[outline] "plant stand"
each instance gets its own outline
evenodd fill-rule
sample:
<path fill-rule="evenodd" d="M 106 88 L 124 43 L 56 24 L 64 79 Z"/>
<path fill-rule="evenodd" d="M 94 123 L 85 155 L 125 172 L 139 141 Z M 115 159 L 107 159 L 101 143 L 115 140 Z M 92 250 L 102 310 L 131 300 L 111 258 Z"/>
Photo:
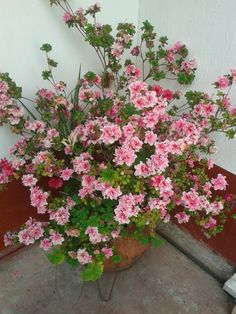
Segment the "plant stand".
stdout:
<path fill-rule="evenodd" d="M 113 291 L 117 278 L 119 272 L 117 271 L 118 272 L 106 273 L 105 272 L 105 276 L 111 276 L 111 284 L 110 284 L 108 289 L 104 289 L 104 285 L 102 285 L 102 278 L 101 278 L 96 281 L 99 294 L 100 300 L 104 302 L 106 302 L 110 300 L 112 296 Z M 104 291 L 104 290 L 108 290 L 109 291 Z"/>

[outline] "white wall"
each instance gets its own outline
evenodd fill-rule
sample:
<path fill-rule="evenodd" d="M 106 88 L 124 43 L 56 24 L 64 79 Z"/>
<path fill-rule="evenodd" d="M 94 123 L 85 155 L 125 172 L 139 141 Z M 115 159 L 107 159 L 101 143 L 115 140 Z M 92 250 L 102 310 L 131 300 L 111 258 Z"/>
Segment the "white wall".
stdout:
<path fill-rule="evenodd" d="M 23 89 L 24 95 L 30 97 L 34 97 L 35 93 L 38 88 L 46 87 L 47 83 L 41 79 L 41 73 L 45 66 L 45 57 L 40 48 L 43 43 L 49 43 L 53 45 L 52 57 L 60 63 L 55 72 L 55 77 L 59 80 L 67 82 L 69 86 L 73 86 L 78 74 L 79 65 L 82 64 L 82 69 L 85 73 L 88 70 L 99 70 L 100 66 L 95 53 L 92 48 L 87 45 L 75 30 L 69 29 L 62 20 L 63 12 L 55 6 L 51 8 L 49 4 L 49 0 L 10 0 L 6 1 L 0 0 L 0 41 L 1 45 L 0 54 L 0 72 L 9 72 L 11 76 Z M 132 21 L 136 26 L 138 23 L 138 14 L 139 0 L 121 0 L 117 1 L 101 0 L 102 11 L 98 16 L 98 22 L 111 24 L 112 26 L 116 26 L 120 22 Z M 10 133 L 7 128 L 0 128 L 0 158 L 7 155 L 8 148 L 14 143 L 15 139 Z M 94 0 L 70 0 L 71 4 L 75 9 L 80 6 L 85 7 L 94 3 Z"/>
<path fill-rule="evenodd" d="M 236 28 L 236 0 L 231 0 L 140 0 L 140 23 L 147 18 L 155 27 L 158 35 L 167 35 L 169 39 L 169 43 L 173 43 L 178 40 L 186 44 L 190 51 L 190 58 L 195 58 L 198 63 L 198 69 L 195 81 L 190 88 L 192 89 L 213 92 L 211 84 L 218 76 L 228 73 L 230 69 L 236 68 L 236 38 L 235 34 Z M 214 157 L 216 164 L 236 174 L 236 139 L 228 141 L 225 137 L 217 135 L 217 145 L 220 149 Z M 231 91 L 232 102 L 236 107 L 236 86 Z"/>

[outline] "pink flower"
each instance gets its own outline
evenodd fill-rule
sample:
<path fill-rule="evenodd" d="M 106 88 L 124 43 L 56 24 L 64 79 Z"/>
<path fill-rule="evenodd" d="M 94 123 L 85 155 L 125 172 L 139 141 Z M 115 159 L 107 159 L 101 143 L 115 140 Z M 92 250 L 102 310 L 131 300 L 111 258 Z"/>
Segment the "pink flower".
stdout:
<path fill-rule="evenodd" d="M 8 233 L 4 234 L 4 244 L 6 247 L 9 246 L 13 245 L 13 243 L 12 234 L 10 232 L 6 232 Z"/>
<path fill-rule="evenodd" d="M 104 198 L 115 199 L 117 199 L 122 193 L 119 186 L 114 188 L 109 184 L 105 182 L 97 182 L 95 186 L 95 189 L 101 191 Z"/>
<path fill-rule="evenodd" d="M 61 172 L 61 175 L 60 176 L 64 181 L 68 181 L 71 177 L 74 171 L 73 169 L 66 168 L 65 170 L 64 168 Z"/>
<path fill-rule="evenodd" d="M 76 157 L 72 160 L 74 171 L 78 174 L 84 173 L 88 173 L 90 170 L 90 165 L 88 159 L 90 159 L 90 157 L 87 157 L 86 159 L 85 155 L 81 154 L 81 156 L 77 157 Z"/>
<path fill-rule="evenodd" d="M 118 210 L 117 208 L 114 219 L 120 224 L 129 224 L 130 221 L 129 216 L 125 211 L 121 210 Z"/>
<path fill-rule="evenodd" d="M 124 146 L 125 146 L 135 151 L 136 152 L 137 152 L 142 148 L 143 142 L 136 136 L 133 137 L 127 140 L 124 144 Z"/>
<path fill-rule="evenodd" d="M 50 214 L 50 220 L 54 220 L 58 223 L 57 224 L 61 225 L 65 225 L 69 220 L 70 215 L 68 209 L 63 207 L 60 208 L 56 211 L 51 211 Z"/>
<path fill-rule="evenodd" d="M 207 229 L 214 229 L 217 223 L 216 219 L 215 219 L 211 217 L 210 217 L 206 223 L 205 223 L 204 227 Z"/>
<path fill-rule="evenodd" d="M 31 237 L 27 229 L 25 229 L 21 230 L 18 234 L 18 236 L 19 242 L 24 244 L 27 245 L 33 244 L 35 241 L 33 237 Z"/>
<path fill-rule="evenodd" d="M 42 213 L 42 214 L 46 212 L 46 205 L 48 204 L 47 200 L 48 194 L 47 192 L 43 192 L 40 188 L 35 186 L 36 187 L 31 187 L 30 191 L 30 195 L 31 205 L 37 208 L 38 209 L 38 213 Z"/>
<path fill-rule="evenodd" d="M 63 236 L 60 233 L 53 231 L 51 232 L 50 233 L 50 239 L 53 245 L 60 245 L 62 244 L 64 240 Z"/>
<path fill-rule="evenodd" d="M 224 89 L 228 87 L 229 85 L 229 79 L 227 77 L 223 76 L 221 77 L 219 77 L 216 82 L 217 83 L 217 87 L 221 89 Z"/>
<path fill-rule="evenodd" d="M 40 222 L 34 222 L 33 224 L 28 227 L 28 232 L 31 237 L 35 240 L 37 240 L 41 238 L 42 236 L 43 238 L 44 230 Z"/>
<path fill-rule="evenodd" d="M 86 231 L 85 232 L 86 235 L 89 235 L 89 239 L 92 244 L 96 244 L 101 242 L 102 240 L 102 236 L 99 232 L 97 227 L 89 227 L 91 226 L 87 227 Z"/>
<path fill-rule="evenodd" d="M 138 56 L 140 51 L 140 49 L 137 45 L 136 47 L 132 48 L 131 53 L 133 56 Z"/>
<path fill-rule="evenodd" d="M 50 241 L 51 240 L 46 238 L 42 240 L 41 239 L 39 247 L 43 249 L 45 251 L 47 251 L 51 249 L 52 247 L 52 242 Z"/>
<path fill-rule="evenodd" d="M 191 74 L 193 71 L 194 70 L 198 67 L 197 66 L 196 60 L 192 60 L 190 61 L 183 61 L 181 64 L 181 65 L 180 69 L 184 71 L 189 74 Z"/>
<path fill-rule="evenodd" d="M 183 212 L 180 212 L 176 214 L 175 217 L 177 218 L 178 222 L 178 223 L 182 224 L 183 223 L 187 223 L 189 220 L 190 218 L 191 217 Z"/>
<path fill-rule="evenodd" d="M 65 12 L 63 16 L 63 21 L 66 23 L 70 22 L 73 18 L 73 17 L 69 12 Z"/>
<path fill-rule="evenodd" d="M 115 43 L 115 47 L 112 49 L 111 54 L 117 59 L 119 59 L 122 54 L 124 49 L 122 45 L 119 43 Z"/>
<path fill-rule="evenodd" d="M 104 144 L 112 144 L 118 140 L 119 140 L 122 134 L 120 127 L 114 124 L 108 124 L 103 127 L 101 136 L 100 138 Z"/>
<path fill-rule="evenodd" d="M 123 126 L 123 129 L 122 127 L 124 137 L 128 139 L 129 138 L 130 138 L 134 135 L 135 131 L 134 126 L 130 124 L 126 124 L 128 125 Z"/>
<path fill-rule="evenodd" d="M 165 90 L 163 90 L 162 97 L 168 100 L 169 102 L 173 97 L 173 92 L 171 90 L 167 89 Z"/>
<path fill-rule="evenodd" d="M 67 209 L 70 209 L 75 206 L 75 203 L 72 198 L 68 196 L 66 200 Z"/>
<path fill-rule="evenodd" d="M 64 82 L 60 81 L 61 82 L 57 82 L 55 85 L 55 89 L 58 91 L 64 91 L 66 86 Z"/>
<path fill-rule="evenodd" d="M 129 86 L 129 87 L 131 98 L 132 100 L 135 96 L 136 98 L 141 92 L 145 92 L 147 91 L 147 87 L 148 87 L 147 83 L 139 81 L 134 81 L 136 82 L 132 82 Z"/>
<path fill-rule="evenodd" d="M 141 73 L 140 69 L 135 66 L 136 65 L 130 64 L 126 66 L 125 71 L 126 75 L 131 76 L 133 81 L 133 79 L 137 80 L 139 77 L 140 79 Z"/>
<path fill-rule="evenodd" d="M 94 190 L 96 181 L 94 176 L 84 175 L 82 177 L 82 187 L 79 191 L 79 196 L 82 198 L 89 194 L 92 194 Z"/>
<path fill-rule="evenodd" d="M 236 82 L 236 69 L 232 69 L 231 72 L 232 78 L 233 76 L 233 81 Z"/>
<path fill-rule="evenodd" d="M 53 99 L 55 94 L 53 92 L 46 89 L 40 89 L 38 92 L 38 94 L 39 96 L 48 100 L 52 100 Z"/>
<path fill-rule="evenodd" d="M 195 211 L 200 210 L 202 209 L 201 202 L 201 201 L 197 192 L 193 189 L 190 190 L 192 191 L 187 192 L 183 192 L 181 199 L 182 203 L 185 207 L 189 209 L 189 211 Z"/>
<path fill-rule="evenodd" d="M 60 189 L 58 188 L 62 187 L 63 183 L 63 180 L 59 178 L 51 178 L 48 182 L 48 186 L 51 188 L 56 189 Z"/>
<path fill-rule="evenodd" d="M 213 159 L 208 159 L 207 164 L 207 166 L 209 170 L 213 168 L 214 167 L 214 163 Z"/>
<path fill-rule="evenodd" d="M 38 180 L 31 174 L 27 174 L 29 175 L 23 175 L 22 178 L 22 182 L 24 186 L 32 187 L 35 186 Z"/>
<path fill-rule="evenodd" d="M 184 45 L 179 41 L 177 41 L 173 46 L 173 47 L 169 49 L 174 53 L 180 52 L 179 51 Z"/>
<path fill-rule="evenodd" d="M 14 171 L 13 172 L 13 168 L 11 164 L 5 159 L 1 159 L 0 162 L 0 170 L 4 176 L 8 177 L 12 175 Z"/>
<path fill-rule="evenodd" d="M 151 145 L 151 146 L 154 145 L 157 139 L 157 135 L 152 131 L 147 131 L 145 134 L 145 138 L 144 143 Z"/>
<path fill-rule="evenodd" d="M 136 154 L 135 154 L 134 150 L 131 149 L 127 147 L 120 147 L 115 150 L 115 156 L 114 161 L 117 165 L 121 165 L 126 164 L 127 166 L 131 166 L 134 162 L 136 158 Z"/>
<path fill-rule="evenodd" d="M 145 178 L 151 175 L 152 173 L 152 168 L 151 168 L 146 164 L 145 164 L 142 162 L 141 162 L 135 166 L 135 171 L 134 175 L 139 177 L 143 177 Z"/>
<path fill-rule="evenodd" d="M 104 254 L 107 259 L 108 259 L 113 256 L 113 253 L 112 248 L 105 247 L 104 246 L 101 250 Z"/>
<path fill-rule="evenodd" d="M 117 230 L 113 230 L 111 233 L 112 238 L 114 239 L 119 238 L 120 234 L 120 229 L 115 229 Z"/>
<path fill-rule="evenodd" d="M 160 173 L 164 171 L 165 171 L 165 170 L 168 166 L 169 162 L 167 156 L 159 154 L 154 154 L 156 155 L 152 155 L 150 159 L 150 164 L 153 165 L 153 166 L 158 173 Z"/>
<path fill-rule="evenodd" d="M 136 217 L 138 214 L 140 210 L 140 208 L 136 205 L 143 201 L 143 199 L 142 195 L 133 195 L 130 193 L 131 194 L 121 196 L 119 199 L 119 203 L 117 207 L 115 209 L 115 214 L 114 219 L 120 224 L 127 224 L 130 222 L 130 218 L 132 217 Z"/>
<path fill-rule="evenodd" d="M 79 237 L 80 235 L 80 231 L 77 229 L 69 228 L 71 229 L 68 229 L 65 231 L 67 236 L 74 237 Z"/>
<path fill-rule="evenodd" d="M 213 179 L 211 179 L 211 182 L 213 186 L 214 190 L 225 190 L 227 185 L 228 185 L 227 180 L 226 182 L 226 177 L 221 174 L 218 174 L 217 178 Z"/>
<path fill-rule="evenodd" d="M 92 259 L 92 256 L 85 250 L 87 249 L 79 249 L 77 252 L 77 258 L 79 262 L 83 265 L 90 263 L 91 263 Z"/>

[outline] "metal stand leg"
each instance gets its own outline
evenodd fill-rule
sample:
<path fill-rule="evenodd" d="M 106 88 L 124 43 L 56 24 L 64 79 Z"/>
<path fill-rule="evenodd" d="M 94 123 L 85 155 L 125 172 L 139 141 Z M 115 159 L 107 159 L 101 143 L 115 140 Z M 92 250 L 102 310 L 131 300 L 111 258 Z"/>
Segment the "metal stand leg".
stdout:
<path fill-rule="evenodd" d="M 115 285 L 118 273 L 119 272 L 114 272 L 112 280 L 112 282 L 111 286 L 107 295 L 106 296 L 103 290 L 102 292 L 100 281 L 102 280 L 100 279 L 97 280 L 97 285 L 100 299 L 105 302 L 109 301 L 111 299 L 112 295 L 113 289 Z"/>

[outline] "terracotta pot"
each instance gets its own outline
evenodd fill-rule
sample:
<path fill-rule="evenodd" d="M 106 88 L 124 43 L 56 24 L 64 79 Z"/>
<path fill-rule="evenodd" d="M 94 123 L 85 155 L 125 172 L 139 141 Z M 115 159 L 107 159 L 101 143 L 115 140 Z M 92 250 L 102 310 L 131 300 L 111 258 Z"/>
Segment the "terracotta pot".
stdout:
<path fill-rule="evenodd" d="M 106 260 L 104 264 L 104 271 L 120 271 L 126 269 L 130 267 L 150 248 L 150 244 L 144 245 L 143 245 L 137 240 L 129 236 L 126 236 L 128 237 L 116 239 L 114 242 L 116 249 L 117 254 L 121 256 L 122 260 L 120 263 L 113 263 L 111 259 Z"/>

